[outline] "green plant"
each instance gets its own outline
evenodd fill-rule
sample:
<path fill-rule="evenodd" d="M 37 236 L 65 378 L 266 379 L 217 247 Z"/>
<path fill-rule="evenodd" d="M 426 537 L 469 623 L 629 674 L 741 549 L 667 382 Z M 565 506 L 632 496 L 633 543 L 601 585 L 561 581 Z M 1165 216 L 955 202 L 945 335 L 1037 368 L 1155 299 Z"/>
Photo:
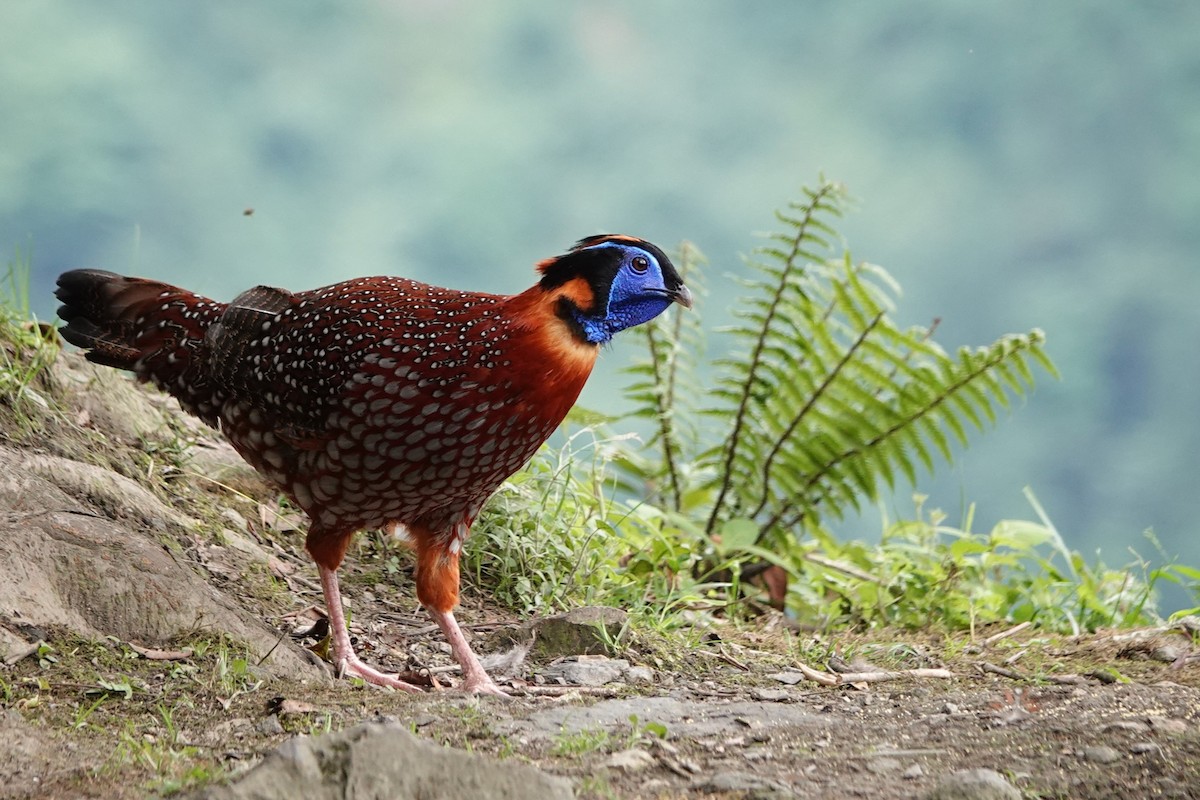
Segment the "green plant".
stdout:
<path fill-rule="evenodd" d="M 926 626 L 931 618 L 956 631 L 1001 621 L 1031 621 L 1062 632 L 1153 621 L 1153 589 L 1163 579 L 1196 589 L 1200 572 L 1176 565 L 1153 569 L 1143 561 L 1115 571 L 1069 550 L 1030 492 L 1037 521 L 1008 520 L 983 535 L 971 530 L 973 510 L 957 529 L 918 499 L 912 518 L 886 524 L 879 543 L 838 540 L 825 525 L 936 466 L 938 457 L 947 460 L 1032 386 L 1034 364 L 1054 375 L 1040 330 L 1003 337 L 989 346 L 946 351 L 932 339 L 937 324 L 903 330 L 892 319 L 899 288 L 883 269 L 835 252 L 832 224 L 847 204 L 843 187 L 824 181 L 778 216 L 782 227 L 756 255 L 730 336 L 735 354 L 715 363 L 715 375 L 701 378 L 706 339 L 698 314 L 675 311 L 641 327 L 649 357 L 631 369 L 632 418 L 650 426 L 643 446 L 604 431 L 631 422 L 581 411 L 568 420 L 578 427 L 558 450 L 545 450 L 490 503 L 467 550 L 468 571 L 498 599 L 524 612 L 544 612 L 586 601 L 628 607 L 641 622 L 674 629 L 686 610 L 737 611 L 750 577 L 771 568 L 791 612 L 829 626 Z M 701 254 L 686 244 L 678 255 L 678 269 L 697 298 L 702 296 Z"/>
<path fill-rule="evenodd" d="M 89 724 L 88 720 L 96 709 L 100 707 L 109 696 L 107 693 L 103 693 L 88 705 L 79 705 L 73 715 L 70 725 L 71 728 L 81 730 L 87 728 Z"/>
<path fill-rule="evenodd" d="M 478 584 L 488 586 L 490 594 L 510 606 L 527 613 L 554 611 L 574 602 L 596 602 L 596 592 L 603 586 L 610 590 L 625 580 L 616 566 L 626 544 L 618 536 L 612 521 L 607 451 L 614 443 L 597 439 L 591 427 L 574 432 L 560 448 L 543 451 L 526 469 L 511 478 L 489 503 L 464 552 L 464 568 Z"/>
<path fill-rule="evenodd" d="M 140 732 L 131 722 L 127 722 L 107 763 L 109 770 L 122 771 L 129 766 L 148 771 L 154 778 L 148 788 L 159 794 L 171 794 L 193 786 L 211 782 L 216 775 L 211 767 L 197 763 L 201 752 L 197 747 L 178 744 L 173 736 L 170 741 L 162 742 L 153 734 Z"/>
<path fill-rule="evenodd" d="M 797 544 L 787 561 L 796 566 L 796 579 L 789 596 L 790 605 L 803 618 L 823 621 L 825 627 L 927 627 L 932 619 L 948 630 L 973 630 L 982 625 L 1031 621 L 1046 629 L 1075 634 L 1104 627 L 1150 624 L 1156 620 L 1151 599 L 1160 575 L 1141 560 L 1122 569 L 1110 569 L 1100 562 L 1089 564 L 1077 552 L 1069 551 L 1030 491 L 1026 493 L 1040 520 L 1002 520 L 985 534 L 971 531 L 972 508 L 962 526 L 947 526 L 943 512 L 924 509 L 924 496 L 915 495 L 915 512 L 907 519 L 885 524 L 879 544 L 839 540 L 820 529 L 810 541 Z"/>
<path fill-rule="evenodd" d="M 619 737 L 600 727 L 583 728 L 577 731 L 562 730 L 552 741 L 552 754 L 556 756 L 578 756 L 599 751 L 610 752 L 620 749 L 630 749 L 643 742 L 653 739 L 665 739 L 669 733 L 667 727 L 661 723 L 653 722 L 642 722 L 637 715 L 629 715 L 629 731 Z"/>
<path fill-rule="evenodd" d="M 612 738 L 608 731 L 603 728 L 596 727 L 581 729 L 577 731 L 562 731 L 552 739 L 551 753 L 556 756 L 578 756 L 590 753 L 609 749 Z"/>
<path fill-rule="evenodd" d="M 669 731 L 664 724 L 656 722 L 642 722 L 636 714 L 629 716 L 630 731 L 623 744 L 626 749 L 633 747 L 641 742 L 651 739 L 666 739 Z"/>
<path fill-rule="evenodd" d="M 47 332 L 31 315 L 29 303 L 29 286 L 30 264 L 28 256 L 18 250 L 0 283 L 0 404 L 7 404 L 17 412 L 16 422 L 27 423 L 25 415 L 31 407 L 42 411 L 50 409 L 50 402 L 35 387 L 35 380 L 54 359 L 57 348 L 52 344 Z"/>
<path fill-rule="evenodd" d="M 699 407 L 691 400 L 704 394 L 689 388 L 690 354 L 696 351 L 697 328 L 667 314 L 644 328 L 650 355 L 629 395 L 656 427 L 651 441 L 659 446 L 663 458 L 635 465 L 634 476 L 648 484 L 661 506 L 702 520 L 705 534 L 773 549 L 828 516 L 836 519 L 878 497 L 882 486 L 894 488 L 899 476 L 915 483 L 919 466 L 933 471 L 935 452 L 950 461 L 954 444 L 967 445 L 967 428 L 980 429 L 1033 383 L 1030 361 L 1055 372 L 1042 350 L 1042 332 L 1006 336 L 987 347 L 946 352 L 932 340 L 933 327 L 901 329 L 891 317 L 899 287 L 881 267 L 830 254 L 836 234 L 828 221 L 842 214 L 846 193 L 840 185 L 824 181 L 777 217 L 783 227 L 750 263 L 754 276 L 742 282 L 749 294 L 735 311 L 737 321 L 727 332 L 736 347 L 732 356 L 718 361 L 711 406 Z M 687 436 L 702 424 L 717 436 Z"/>
<path fill-rule="evenodd" d="M 172 674 L 178 674 L 189 678 L 213 693 L 226 696 L 225 699 L 217 698 L 226 706 L 238 696 L 256 691 L 263 684 L 252 669 L 250 658 L 244 651 L 235 650 L 233 642 L 225 634 L 213 638 L 198 638 L 188 643 L 193 652 L 192 662 L 197 666 L 181 670 L 172 670 Z"/>

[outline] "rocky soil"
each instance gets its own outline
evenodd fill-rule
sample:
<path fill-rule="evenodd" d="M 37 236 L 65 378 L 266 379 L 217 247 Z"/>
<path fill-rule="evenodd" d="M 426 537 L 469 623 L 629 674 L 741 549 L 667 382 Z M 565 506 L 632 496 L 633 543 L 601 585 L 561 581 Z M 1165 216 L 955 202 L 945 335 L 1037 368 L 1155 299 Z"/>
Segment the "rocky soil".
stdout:
<path fill-rule="evenodd" d="M 431 686 L 426 695 L 403 695 L 333 679 L 319 655 L 324 620 L 315 572 L 303 554 L 301 521 L 208 432 L 178 415 L 164 399 L 65 354 L 12 405 L 0 404 L 0 782 L 0 797 L 423 798 L 791 798 L 1200 797 L 1200 659 L 1193 658 L 1195 631 L 1184 627 L 1060 637 L 1021 628 L 947 637 L 935 631 L 817 638 L 770 616 L 736 626 L 698 618 L 697 628 L 670 635 L 631 628 L 619 610 L 583 609 L 562 618 L 524 621 L 493 607 L 468 585 L 461 618 L 513 699 L 477 698 L 455 693 L 456 671 L 439 634 L 413 599 L 409 559 L 378 535 L 361 536 L 343 572 L 357 646 L 368 660 Z"/>

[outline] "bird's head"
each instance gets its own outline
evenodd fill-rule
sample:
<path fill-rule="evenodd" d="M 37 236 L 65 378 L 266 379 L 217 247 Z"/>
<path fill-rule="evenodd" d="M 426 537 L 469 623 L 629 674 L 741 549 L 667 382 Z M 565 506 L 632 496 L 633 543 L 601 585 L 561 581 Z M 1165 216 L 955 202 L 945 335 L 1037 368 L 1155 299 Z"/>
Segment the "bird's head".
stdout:
<path fill-rule="evenodd" d="M 539 286 L 557 297 L 557 312 L 581 340 L 596 344 L 606 343 L 617 332 L 651 320 L 676 302 L 688 308 L 692 307 L 692 296 L 663 250 L 646 241 L 624 235 L 600 235 L 583 239 L 564 255 L 543 262 L 538 266 L 543 275 Z"/>

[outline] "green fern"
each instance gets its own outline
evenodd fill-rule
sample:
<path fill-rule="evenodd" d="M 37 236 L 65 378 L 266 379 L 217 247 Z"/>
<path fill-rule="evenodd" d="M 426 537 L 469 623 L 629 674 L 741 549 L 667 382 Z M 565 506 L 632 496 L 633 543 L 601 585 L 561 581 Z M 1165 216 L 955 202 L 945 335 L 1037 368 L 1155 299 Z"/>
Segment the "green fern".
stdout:
<path fill-rule="evenodd" d="M 882 268 L 843 256 L 831 258 L 837 235 L 831 224 L 845 209 L 846 193 L 839 184 L 824 181 L 777 216 L 782 228 L 750 263 L 754 274 L 743 282 L 748 294 L 735 313 L 733 356 L 719 361 L 708 408 L 697 409 L 693 361 L 704 337 L 690 315 L 670 314 L 645 329 L 650 360 L 638 366 L 630 397 L 656 425 L 651 441 L 663 458 L 625 466 L 659 494 L 650 501 L 703 522 L 708 537 L 733 532 L 749 547 L 771 547 L 803 526 L 817 526 L 823 518 L 838 518 L 903 481 L 915 484 L 919 470 L 934 471 L 937 458 L 952 460 L 955 445 L 966 446 L 970 429 L 983 430 L 1015 396 L 1022 396 L 1033 386 L 1032 362 L 1055 374 L 1042 349 L 1042 331 L 1006 336 L 989 346 L 946 352 L 932 340 L 934 326 L 903 329 L 891 318 L 900 287 Z M 686 249 L 681 262 L 691 267 Z M 701 428 L 718 433 L 704 437 Z"/>

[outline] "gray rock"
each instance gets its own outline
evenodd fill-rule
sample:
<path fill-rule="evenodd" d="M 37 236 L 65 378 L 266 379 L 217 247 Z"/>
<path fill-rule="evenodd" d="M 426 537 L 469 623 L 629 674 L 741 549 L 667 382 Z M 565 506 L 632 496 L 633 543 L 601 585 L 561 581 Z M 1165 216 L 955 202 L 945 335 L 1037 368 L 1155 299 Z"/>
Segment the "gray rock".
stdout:
<path fill-rule="evenodd" d="M 1159 716 L 1151 716 L 1146 719 L 1150 728 L 1154 733 L 1173 735 L 1178 735 L 1186 733 L 1188 725 L 1183 719 L 1168 718 Z"/>
<path fill-rule="evenodd" d="M 757 700 L 769 702 L 783 702 L 789 700 L 789 694 L 786 690 L 780 689 L 772 689 L 754 688 L 751 692 L 752 697 Z"/>
<path fill-rule="evenodd" d="M 557 682 L 579 686 L 599 686 L 609 683 L 619 681 L 630 668 L 629 662 L 622 659 L 612 659 L 595 656 L 585 656 L 556 663 L 542 670 L 541 674 L 551 683 Z"/>
<path fill-rule="evenodd" d="M 256 731 L 266 736 L 274 736 L 283 734 L 285 731 L 277 714 L 271 714 L 258 722 L 255 726 Z"/>
<path fill-rule="evenodd" d="M 183 526 L 192 524 L 134 481 L 102 467 L 0 445 L 0 509 L 47 509 L 46 513 L 27 515 L 0 515 L 0 574 L 21 578 L 0 582 L 0 608 L 36 626 L 62 626 L 86 638 L 99 639 L 109 636 L 153 647 L 194 629 L 197 619 L 250 645 L 254 654 L 271 654 L 259 669 L 274 675 L 323 679 L 324 673 L 306 660 L 300 648 L 279 641 L 278 632 L 268 630 L 254 615 L 237 606 L 235 595 L 220 596 L 204 578 L 144 530 L 151 519 L 164 519 Z M 89 509 L 96 506 L 117 519 L 97 515 Z M 7 650 L 18 644 L 0 637 Z"/>
<path fill-rule="evenodd" d="M 459 800 L 466 797 L 493 800 L 536 798 L 558 800 L 574 797 L 570 783 L 522 764 L 491 759 L 416 738 L 400 725 L 367 723 L 339 733 L 291 739 L 266 758 L 263 763 L 229 785 L 209 788 L 191 796 L 195 800 L 364 800 L 379 798 L 434 800 Z"/>
<path fill-rule="evenodd" d="M 655 679 L 655 674 L 653 669 L 647 666 L 630 666 L 625 675 L 626 681 L 632 684 L 653 684 Z"/>
<path fill-rule="evenodd" d="M 698 791 L 716 794 L 723 793 L 738 793 L 748 800 L 781 800 L 795 796 L 788 787 L 776 781 L 751 773 L 731 771 L 717 773 L 694 782 L 692 788 Z"/>
<path fill-rule="evenodd" d="M 596 606 L 584 607 L 498 631 L 490 637 L 485 650 L 502 650 L 519 643 L 529 643 L 534 658 L 546 661 L 574 655 L 616 655 L 613 645 L 626 624 L 628 614 L 620 609 Z"/>
<path fill-rule="evenodd" d="M 64 755 L 62 745 L 40 726 L 29 724 L 16 709 L 0 710 L 0 738 L 4 743 L 4 763 L 0 777 L 3 787 L 0 791 L 0 797 L 34 797 L 40 795 L 43 780 L 61 770 Z"/>
<path fill-rule="evenodd" d="M 716 737 L 746 734 L 749 727 L 756 742 L 767 739 L 776 731 L 801 730 L 813 733 L 834 724 L 831 720 L 797 704 L 753 702 L 733 702 L 716 705 L 698 704 L 688 699 L 666 696 L 610 699 L 587 706 L 559 706 L 537 710 L 525 718 L 498 722 L 495 727 L 503 733 L 524 735 L 534 739 L 555 737 L 564 732 L 573 733 L 586 729 L 603 728 L 612 732 L 628 730 L 631 716 L 636 716 L 641 723 L 656 722 L 668 727 L 668 737 Z"/>
<path fill-rule="evenodd" d="M 604 765 L 611 769 L 617 769 L 627 772 L 640 772 L 657 764 L 655 758 L 646 751 L 634 748 L 620 751 L 613 754 Z"/>
<path fill-rule="evenodd" d="M 772 679 L 787 685 L 795 685 L 805 680 L 803 673 L 792 671 L 774 673 L 767 676 Z"/>
<path fill-rule="evenodd" d="M 903 764 L 897 759 L 889 757 L 878 757 L 870 760 L 866 762 L 866 769 L 871 772 L 878 775 L 888 774 L 899 771 Z"/>
<path fill-rule="evenodd" d="M 1118 761 L 1121 757 L 1121 753 L 1113 747 L 1103 745 L 1098 746 L 1091 746 L 1083 748 L 1080 752 L 1081 756 L 1086 760 L 1097 763 L 1106 764 Z"/>
<path fill-rule="evenodd" d="M 987 769 L 975 769 L 955 772 L 944 777 L 932 791 L 925 796 L 925 800 L 1021 800 L 1021 793 L 997 772 Z"/>
<path fill-rule="evenodd" d="M 1176 661 L 1187 652 L 1185 648 L 1172 644 L 1162 644 L 1151 650 L 1151 658 L 1159 662 L 1172 663 Z"/>

